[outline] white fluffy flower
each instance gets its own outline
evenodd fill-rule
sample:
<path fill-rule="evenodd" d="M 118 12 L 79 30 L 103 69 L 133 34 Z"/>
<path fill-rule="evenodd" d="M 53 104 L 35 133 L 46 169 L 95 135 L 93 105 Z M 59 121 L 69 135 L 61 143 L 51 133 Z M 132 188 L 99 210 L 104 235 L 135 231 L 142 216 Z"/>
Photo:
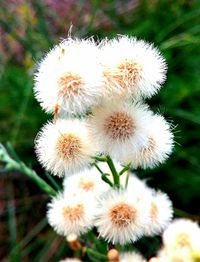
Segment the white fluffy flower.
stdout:
<path fill-rule="evenodd" d="M 55 175 L 62 176 L 77 172 L 84 168 L 88 166 L 91 161 L 90 156 L 94 154 L 94 148 L 90 141 L 84 122 L 80 120 L 59 120 L 54 123 L 49 123 L 45 125 L 39 133 L 36 139 L 36 152 L 39 160 L 46 169 L 51 172 Z"/>
<path fill-rule="evenodd" d="M 161 192 L 160 191 L 156 192 L 153 191 L 153 195 L 151 199 L 150 216 L 150 220 L 151 218 L 150 224 L 147 226 L 145 234 L 148 235 L 152 236 L 153 235 L 159 234 L 168 226 L 171 221 L 173 212 L 172 205 L 172 203 L 169 198 L 165 193 Z"/>
<path fill-rule="evenodd" d="M 163 237 L 164 246 L 170 248 L 175 248 L 173 249 L 180 248 L 188 248 L 186 249 L 197 251 L 195 250 L 200 250 L 200 228 L 197 223 L 187 219 L 175 219 L 168 227 L 164 232 Z"/>
<path fill-rule="evenodd" d="M 59 261 L 62 262 L 80 262 L 82 261 L 77 258 L 64 258 L 66 259 Z"/>
<path fill-rule="evenodd" d="M 163 163 L 168 157 L 171 153 L 173 148 L 173 135 L 170 129 L 170 124 L 165 120 L 163 116 L 157 114 L 152 117 L 151 118 L 151 124 L 147 126 L 147 129 L 146 134 L 148 138 L 148 143 L 137 152 L 136 154 L 132 155 L 133 157 L 130 161 L 136 169 L 138 167 L 147 168 L 152 168 L 159 164 L 159 163 Z"/>
<path fill-rule="evenodd" d="M 48 204 L 47 218 L 49 223 L 54 229 L 57 233 L 61 235 L 66 236 L 70 234 L 74 234 L 79 235 L 86 232 L 93 226 L 93 222 L 95 213 L 95 203 L 93 199 L 86 194 L 82 195 L 69 194 L 60 194 L 52 199 L 51 203 Z"/>
<path fill-rule="evenodd" d="M 101 50 L 101 62 L 104 69 L 103 73 L 105 85 L 107 93 L 107 98 L 111 98 L 116 96 L 116 94 L 123 96 L 130 97 L 131 94 L 133 98 L 144 97 L 150 97 L 158 91 L 161 85 L 166 79 L 166 71 L 167 67 L 164 59 L 161 55 L 157 48 L 153 47 L 153 45 L 146 42 L 142 40 L 137 40 L 136 38 L 125 36 L 121 36 L 109 41 L 102 41 Z"/>
<path fill-rule="evenodd" d="M 103 192 L 109 189 L 109 186 L 101 179 L 101 175 L 95 167 L 91 167 L 93 168 L 83 170 L 79 173 L 75 174 L 74 175 L 69 177 L 65 177 L 64 182 L 64 192 L 74 192 L 78 194 L 87 193 L 91 193 L 95 195 L 98 195 Z"/>
<path fill-rule="evenodd" d="M 169 249 L 164 247 L 164 248 L 159 251 L 158 254 L 158 262 L 193 262 L 195 261 L 192 257 L 188 249 L 183 248 L 173 249 Z"/>
<path fill-rule="evenodd" d="M 142 255 L 137 252 L 131 251 L 133 252 L 129 252 L 120 254 L 120 262 L 146 262 L 146 260 Z"/>
<path fill-rule="evenodd" d="M 39 65 L 38 70 L 35 76 L 35 85 L 34 89 L 36 97 L 41 104 L 42 107 L 48 112 L 54 112 L 55 108 L 62 109 L 65 113 L 72 114 L 79 114 L 83 113 L 91 106 L 97 103 L 102 94 L 102 85 L 101 87 L 102 72 L 99 66 L 98 57 L 98 49 L 92 39 L 83 40 L 73 39 L 69 38 L 62 42 L 51 50 L 41 62 Z"/>
<path fill-rule="evenodd" d="M 148 140 L 146 133 L 147 126 L 150 125 L 152 117 L 152 112 L 147 108 L 149 106 L 138 103 L 128 104 L 130 103 L 119 103 L 112 106 L 110 104 L 106 104 L 102 107 L 98 107 L 94 108 L 92 112 L 93 114 L 88 121 L 88 125 L 90 134 L 94 144 L 96 148 L 98 148 L 100 152 L 110 155 L 114 160 L 122 162 L 127 163 L 133 154 L 135 154 L 142 148 L 147 146 Z"/>
<path fill-rule="evenodd" d="M 136 241 L 140 237 L 143 235 L 145 226 L 149 221 L 149 207 L 148 200 L 143 201 L 138 198 L 137 194 L 132 193 L 125 191 L 120 191 L 111 189 L 99 198 L 95 224 L 100 236 L 104 238 L 108 241 L 114 244 L 118 243 L 120 244 L 124 244 Z"/>

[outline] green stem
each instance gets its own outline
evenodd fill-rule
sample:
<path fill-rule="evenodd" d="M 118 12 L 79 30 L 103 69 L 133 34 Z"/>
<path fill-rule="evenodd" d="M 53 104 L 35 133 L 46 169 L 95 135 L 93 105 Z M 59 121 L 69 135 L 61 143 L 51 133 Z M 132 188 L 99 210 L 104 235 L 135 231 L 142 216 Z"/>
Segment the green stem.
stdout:
<path fill-rule="evenodd" d="M 94 257 L 99 259 L 99 261 L 108 261 L 108 260 L 107 256 L 102 254 L 98 252 L 93 250 L 93 249 L 87 247 L 86 246 L 85 251 L 88 255 L 94 256 Z"/>
<path fill-rule="evenodd" d="M 119 176 L 123 175 L 127 170 L 130 170 L 130 164 L 129 164 L 125 166 L 124 166 L 122 170 L 119 172 Z"/>
<path fill-rule="evenodd" d="M 118 188 L 120 188 L 120 178 L 118 173 L 111 158 L 109 157 L 111 156 L 107 156 L 107 163 L 112 173 L 114 182 L 114 186 Z"/>
<path fill-rule="evenodd" d="M 126 174 L 125 188 L 129 187 L 128 186 L 128 183 L 130 175 L 130 171 L 129 170 Z"/>
<path fill-rule="evenodd" d="M 102 180 L 108 184 L 112 187 L 113 187 L 113 184 L 112 183 L 107 176 L 99 167 L 97 164 L 97 163 L 94 162 L 93 164 L 101 174 L 101 176 Z"/>
<path fill-rule="evenodd" d="M 42 179 L 39 177 L 35 171 L 29 168 L 22 162 L 19 163 L 11 159 L 6 165 L 6 171 L 18 171 L 26 175 L 30 178 L 33 179 L 40 188 L 47 193 L 52 196 L 54 196 L 56 195 L 56 191 L 48 184 Z"/>
<path fill-rule="evenodd" d="M 112 187 L 113 187 L 113 183 L 110 181 L 106 175 L 102 175 L 101 177 L 103 181 L 110 185 Z"/>
<path fill-rule="evenodd" d="M 93 164 L 93 166 L 95 166 L 97 170 L 102 174 L 100 175 L 104 175 L 104 173 L 97 164 L 95 161 Z"/>

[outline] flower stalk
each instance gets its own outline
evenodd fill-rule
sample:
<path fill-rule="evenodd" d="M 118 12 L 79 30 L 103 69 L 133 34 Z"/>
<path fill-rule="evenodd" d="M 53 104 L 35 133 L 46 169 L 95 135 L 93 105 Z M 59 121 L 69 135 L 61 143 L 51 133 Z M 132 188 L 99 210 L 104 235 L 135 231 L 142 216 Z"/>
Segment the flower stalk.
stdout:
<path fill-rule="evenodd" d="M 114 182 L 114 187 L 119 188 L 120 188 L 120 177 L 117 171 L 113 162 L 113 161 L 110 156 L 107 156 L 107 163 L 112 173 L 113 178 Z"/>
<path fill-rule="evenodd" d="M 17 161 L 10 157 L 7 150 L 6 149 L 1 143 L 0 146 L 0 161 L 4 162 L 5 164 L 5 169 L 3 169 L 7 172 L 14 171 L 19 171 L 19 172 L 24 174 L 35 181 L 36 184 L 44 191 L 51 196 L 55 196 L 56 195 L 56 191 L 38 175 L 35 171 L 28 167 L 21 161 Z"/>

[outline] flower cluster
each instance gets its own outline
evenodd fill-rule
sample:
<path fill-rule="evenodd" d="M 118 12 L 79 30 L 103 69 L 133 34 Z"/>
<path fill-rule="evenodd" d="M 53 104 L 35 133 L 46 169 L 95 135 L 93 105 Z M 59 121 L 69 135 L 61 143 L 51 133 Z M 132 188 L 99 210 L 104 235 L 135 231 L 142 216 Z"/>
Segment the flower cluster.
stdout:
<path fill-rule="evenodd" d="M 60 177 L 64 177 L 63 190 L 49 202 L 47 216 L 50 224 L 58 234 L 65 236 L 72 234 L 81 235 L 96 226 L 99 236 L 114 244 L 124 244 L 133 242 L 145 235 L 150 236 L 160 234 L 168 225 L 172 218 L 172 204 L 166 194 L 149 188 L 146 184 L 131 173 L 131 168 L 151 168 L 165 161 L 172 151 L 173 145 L 173 136 L 170 124 L 159 114 L 152 112 L 147 104 L 143 102 L 143 98 L 148 98 L 157 93 L 166 78 L 166 63 L 158 50 L 150 44 L 132 37 L 120 36 L 112 40 L 105 39 L 98 43 L 91 39 L 83 40 L 68 38 L 52 49 L 40 63 L 35 78 L 35 84 L 34 89 L 36 97 L 45 111 L 54 114 L 54 119 L 43 127 L 36 139 L 36 151 L 39 160 L 46 170 Z"/>
<path fill-rule="evenodd" d="M 124 164 L 130 163 L 135 167 L 150 168 L 165 161 L 172 150 L 173 144 L 173 138 L 170 125 L 161 115 L 153 113 L 146 104 L 142 102 L 142 97 L 150 97 L 157 92 L 166 77 L 166 64 L 159 51 L 149 44 L 129 37 L 120 37 L 110 41 L 104 40 L 97 45 L 92 39 L 80 40 L 67 39 L 50 51 L 39 65 L 35 78 L 35 94 L 42 107 L 48 112 L 54 112 L 56 121 L 48 123 L 43 127 L 36 140 L 36 149 L 39 160 L 47 170 L 51 171 L 55 175 L 63 176 L 79 171 L 91 164 L 91 156 L 105 154 Z"/>
<path fill-rule="evenodd" d="M 124 188 L 119 189 L 111 188 L 103 181 L 98 173 L 94 168 L 92 168 L 70 177 L 66 177 L 64 181 L 64 189 L 62 193 L 52 199 L 51 203 L 48 206 L 48 210 L 47 215 L 50 225 L 55 229 L 58 234 L 65 236 L 72 234 L 80 235 L 86 232 L 93 227 L 96 226 L 100 236 L 113 244 L 124 244 L 135 241 L 144 235 L 151 236 L 160 234 L 169 223 L 172 217 L 172 206 L 171 202 L 166 194 L 159 191 L 157 192 L 147 187 L 145 183 L 132 174 L 129 174 L 129 183 L 126 189 Z"/>

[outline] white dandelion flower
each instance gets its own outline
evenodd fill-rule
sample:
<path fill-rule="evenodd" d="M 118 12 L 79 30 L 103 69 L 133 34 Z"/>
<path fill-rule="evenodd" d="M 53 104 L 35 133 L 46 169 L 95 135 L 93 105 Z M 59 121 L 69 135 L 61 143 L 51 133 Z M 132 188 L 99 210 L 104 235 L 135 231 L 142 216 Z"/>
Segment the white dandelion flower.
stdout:
<path fill-rule="evenodd" d="M 77 258 L 66 258 L 62 260 L 59 261 L 62 262 L 80 262 L 82 261 Z"/>
<path fill-rule="evenodd" d="M 39 160 L 45 168 L 53 174 L 60 176 L 69 175 L 73 173 L 78 172 L 89 165 L 91 161 L 90 156 L 94 154 L 94 148 L 90 141 L 84 122 L 76 119 L 77 120 L 59 120 L 54 123 L 47 123 L 42 129 L 39 133 L 36 139 L 36 152 Z"/>
<path fill-rule="evenodd" d="M 48 112 L 54 112 L 56 107 L 60 108 L 64 113 L 71 114 L 79 114 L 83 113 L 91 106 L 97 104 L 102 94 L 102 85 L 101 87 L 102 72 L 99 66 L 98 59 L 98 54 L 99 52 L 97 47 L 92 39 L 83 40 L 73 39 L 69 38 L 62 42 L 51 50 L 40 63 L 35 78 L 35 84 L 34 89 L 37 100 L 40 102 L 42 107 Z"/>
<path fill-rule="evenodd" d="M 128 103 L 118 104 L 114 104 L 111 108 L 110 104 L 106 104 L 102 107 L 98 107 L 94 108 L 92 112 L 93 114 L 88 121 L 88 128 L 92 139 L 95 146 L 101 153 L 110 155 L 114 159 L 119 162 L 126 163 L 130 161 L 130 156 L 137 152 L 142 148 L 146 146 L 148 142 L 148 138 L 146 134 L 146 128 L 150 124 L 152 117 L 152 112 L 147 108 L 149 106 L 138 103 L 129 104 Z"/>
<path fill-rule="evenodd" d="M 95 195 L 98 195 L 103 192 L 109 189 L 109 186 L 101 179 L 101 175 L 95 167 L 91 167 L 91 168 L 85 170 L 73 175 L 74 176 L 66 177 L 64 179 L 64 192 L 73 192 L 78 194 L 87 193 L 91 193 Z"/>
<path fill-rule="evenodd" d="M 107 98 L 111 98 L 116 96 L 118 94 L 122 96 L 130 97 L 130 94 L 133 98 L 146 97 L 150 97 L 156 93 L 159 89 L 161 85 L 166 79 L 166 72 L 167 68 L 166 63 L 164 59 L 160 53 L 157 48 L 153 47 L 153 45 L 146 42 L 142 40 L 137 40 L 135 37 L 121 36 L 109 41 L 103 41 L 101 47 L 101 63 L 104 68 L 103 72 L 105 85 L 107 93 Z"/>
<path fill-rule="evenodd" d="M 147 129 L 146 134 L 148 138 L 148 143 L 143 147 L 135 154 L 131 155 L 132 159 L 130 157 L 130 162 L 133 164 L 134 168 L 141 167 L 145 169 L 146 168 L 152 168 L 159 164 L 159 163 L 163 163 L 169 156 L 172 152 L 173 146 L 173 133 L 171 132 L 171 128 L 169 123 L 165 120 L 163 116 L 157 114 L 152 116 L 151 120 L 151 124 L 147 126 Z"/>
<path fill-rule="evenodd" d="M 152 196 L 150 206 L 151 204 L 150 211 L 150 223 L 147 227 L 145 233 L 145 234 L 150 236 L 154 235 L 159 234 L 168 226 L 171 221 L 173 213 L 172 204 L 172 203 L 167 195 L 165 193 L 158 191 L 159 192 L 153 191 L 153 195 Z"/>
<path fill-rule="evenodd" d="M 118 261 L 123 262 L 144 262 L 148 261 L 139 253 L 134 251 L 130 252 L 128 252 L 120 254 L 120 260 Z"/>
<path fill-rule="evenodd" d="M 114 244 L 118 243 L 120 244 L 124 244 L 136 241 L 140 237 L 143 235 L 145 226 L 149 221 L 149 206 L 148 201 L 143 201 L 139 200 L 137 195 L 126 191 L 121 191 L 110 189 L 109 191 L 102 195 L 99 199 L 96 214 L 95 226 L 96 226 L 100 236 L 110 242 Z"/>
<path fill-rule="evenodd" d="M 157 260 L 159 262 L 194 262 L 194 260 L 191 255 L 187 248 L 182 248 L 172 249 L 163 247 L 165 248 L 161 249 L 158 253 Z"/>
<path fill-rule="evenodd" d="M 95 212 L 95 203 L 93 199 L 86 194 L 82 195 L 74 195 L 69 193 L 68 195 L 60 194 L 57 196 L 52 198 L 52 201 L 48 205 L 47 218 L 49 223 L 54 229 L 58 234 L 65 236 L 72 234 L 80 235 L 88 231 L 93 225 L 94 218 Z"/>
<path fill-rule="evenodd" d="M 192 221 L 188 219 L 175 219 L 168 227 L 164 232 L 163 235 L 163 242 L 165 247 L 174 248 L 186 248 L 190 250 L 200 250 L 200 228 L 197 223 Z"/>

